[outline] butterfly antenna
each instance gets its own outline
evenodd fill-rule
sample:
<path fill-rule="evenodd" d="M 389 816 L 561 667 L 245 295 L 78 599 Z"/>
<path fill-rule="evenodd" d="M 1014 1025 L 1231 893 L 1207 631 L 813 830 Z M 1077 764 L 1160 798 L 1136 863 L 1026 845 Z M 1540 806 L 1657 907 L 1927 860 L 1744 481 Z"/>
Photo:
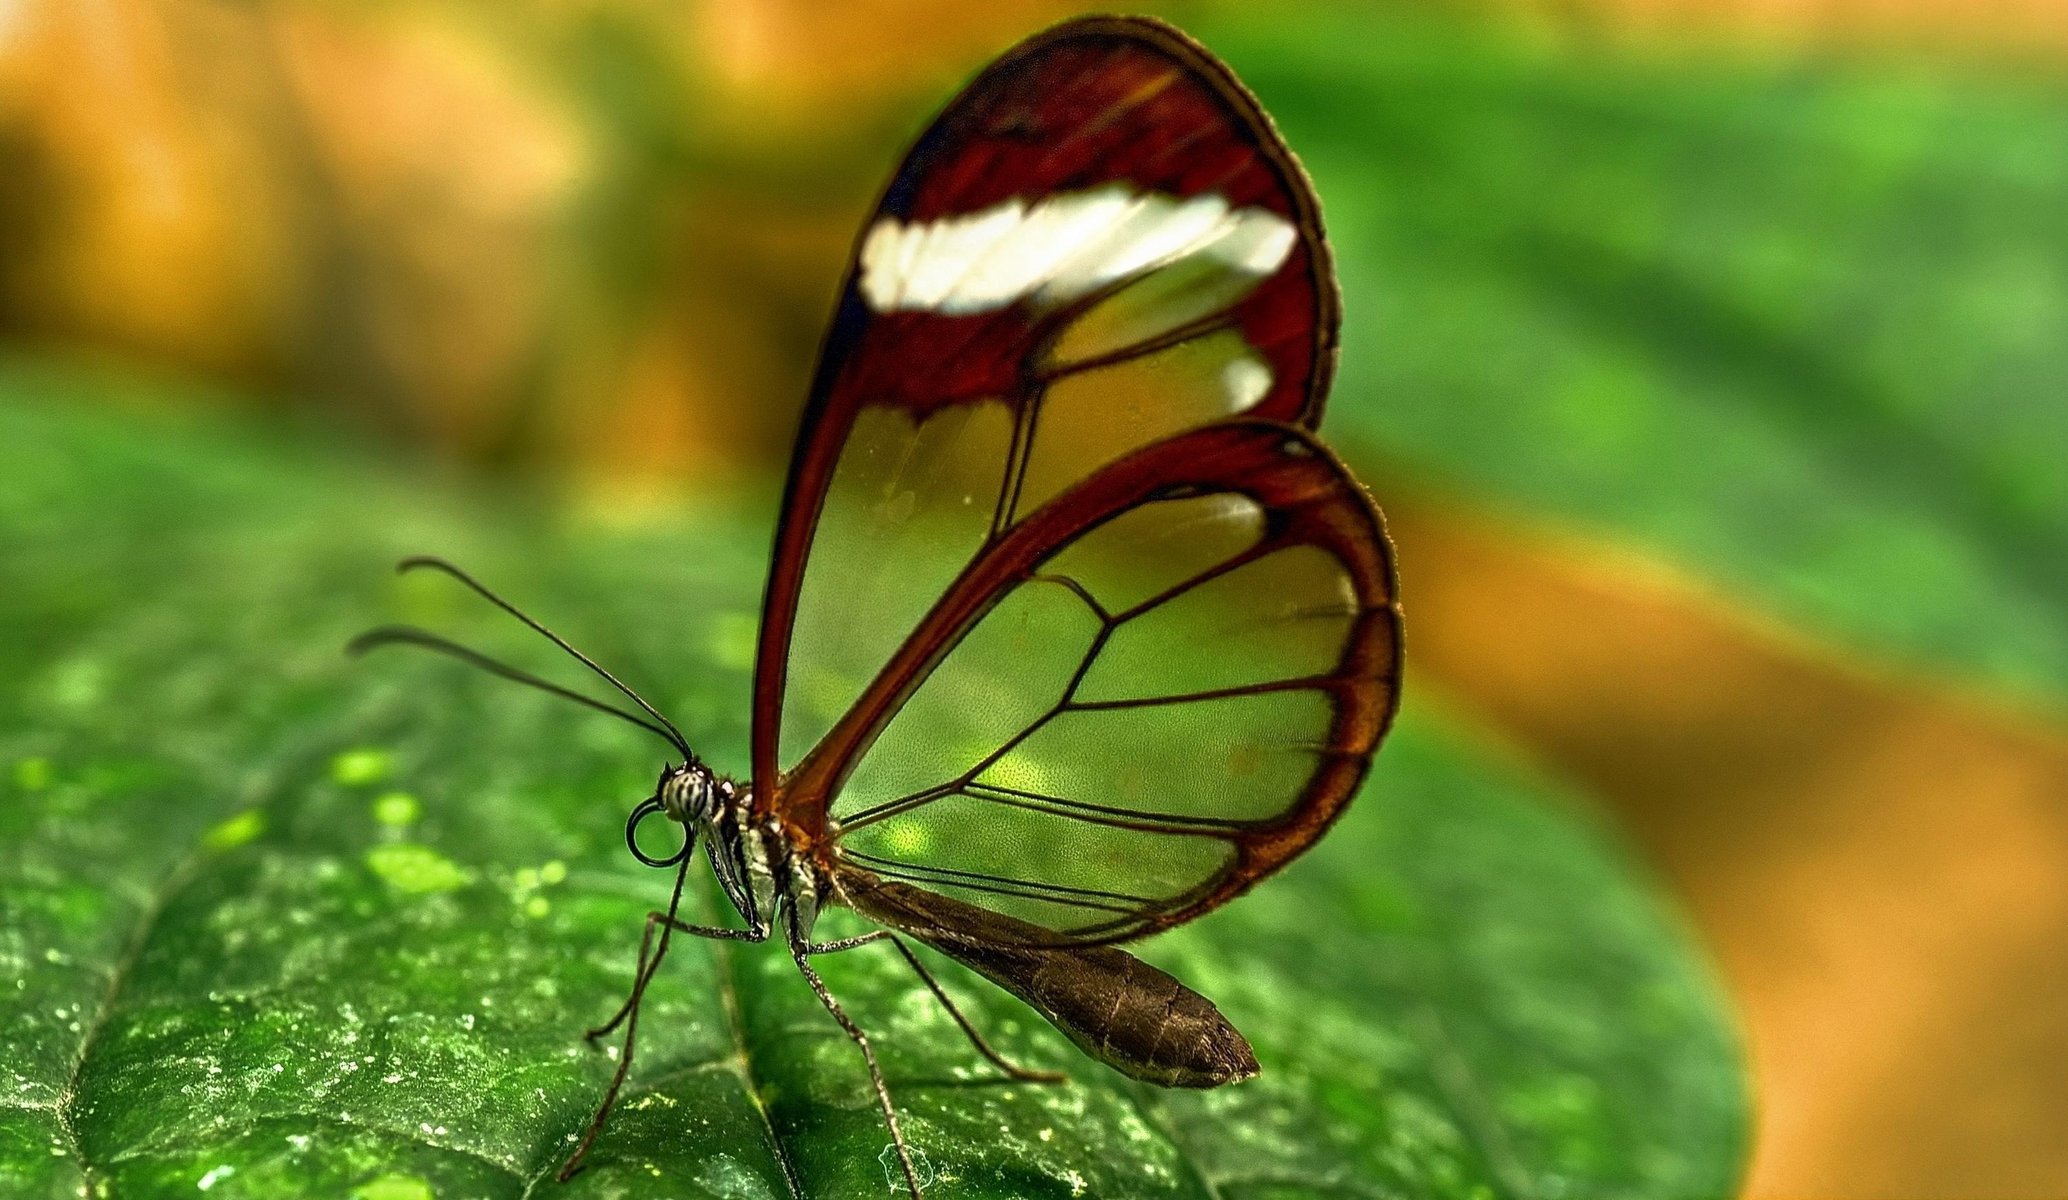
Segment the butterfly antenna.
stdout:
<path fill-rule="evenodd" d="M 683 754 L 687 764 L 698 761 L 681 732 L 667 717 L 609 671 L 555 633 L 449 561 L 435 556 L 411 556 L 398 563 L 398 574 L 423 567 L 440 571 L 459 581 L 553 643 L 631 700 L 665 731 L 664 735 Z"/>
<path fill-rule="evenodd" d="M 384 626 L 366 632 L 353 639 L 346 647 L 347 653 L 355 656 L 386 645 L 405 645 L 428 649 L 450 656 L 505 679 L 511 680 L 614 716 L 645 729 L 680 748 L 675 735 L 651 720 L 496 660 L 471 648 L 425 630 L 408 626 Z"/>

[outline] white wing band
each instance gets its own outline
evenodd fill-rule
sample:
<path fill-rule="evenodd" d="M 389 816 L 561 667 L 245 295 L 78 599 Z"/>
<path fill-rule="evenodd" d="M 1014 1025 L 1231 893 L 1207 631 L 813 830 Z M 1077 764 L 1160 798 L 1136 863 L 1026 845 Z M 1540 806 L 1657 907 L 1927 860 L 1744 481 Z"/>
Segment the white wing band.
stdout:
<path fill-rule="evenodd" d="M 1159 193 L 1135 194 L 1117 184 L 1086 191 L 1057 194 L 1030 204 L 1016 197 L 975 213 L 910 224 L 886 216 L 871 227 L 861 248 L 859 288 L 875 311 L 930 311 L 952 316 L 994 311 L 1023 300 L 1049 308 L 1091 294 L 1115 282 L 1181 263 L 1215 267 L 1260 280 L 1283 265 L 1297 240 L 1294 225 L 1277 214 L 1257 206 L 1231 210 L 1224 198 L 1213 192 L 1182 200 Z"/>

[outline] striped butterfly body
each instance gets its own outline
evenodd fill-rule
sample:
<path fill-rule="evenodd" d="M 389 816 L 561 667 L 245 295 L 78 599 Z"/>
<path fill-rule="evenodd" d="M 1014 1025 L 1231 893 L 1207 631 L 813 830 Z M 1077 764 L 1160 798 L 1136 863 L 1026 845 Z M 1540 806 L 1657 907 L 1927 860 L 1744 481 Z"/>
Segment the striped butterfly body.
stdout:
<path fill-rule="evenodd" d="M 879 943 L 904 958 L 986 1057 L 1014 1078 L 1056 1080 L 996 1055 L 932 977 L 911 942 L 953 958 L 1028 1002 L 1092 1059 L 1160 1086 L 1214 1087 L 1257 1073 L 1249 1044 L 1208 1000 L 1118 947 L 1223 905 L 1314 843 L 1354 795 L 1396 707 L 1401 632 L 1388 547 L 1377 511 L 1337 459 L 1314 438 L 1337 350 L 1337 294 L 1312 188 L 1254 100 L 1212 55 L 1167 25 L 1139 18 L 1083 18 L 1018 45 L 977 76 L 912 147 L 863 230 L 825 343 L 790 470 L 757 646 L 750 773 L 738 782 L 707 767 L 672 723 L 603 669 L 442 559 L 410 560 L 451 573 L 561 645 L 638 707 L 608 705 L 413 628 L 381 628 L 356 643 L 424 645 L 624 718 L 667 738 L 679 754 L 626 824 L 633 854 L 677 873 L 669 907 L 650 914 L 630 997 L 591 1038 L 625 1028 L 616 1078 L 561 1178 L 580 1169 L 630 1067 L 641 998 L 675 935 L 784 943 L 812 991 L 862 1051 L 909 1192 L 922 1187 L 870 1040 L 819 980 L 813 957 Z M 697 841 L 744 927 L 695 926 L 676 916 Z M 857 937 L 814 941 L 817 914 L 838 905 L 879 926 Z M 685 829 L 680 850 L 660 858 L 641 848 L 639 825 L 659 815 Z"/>

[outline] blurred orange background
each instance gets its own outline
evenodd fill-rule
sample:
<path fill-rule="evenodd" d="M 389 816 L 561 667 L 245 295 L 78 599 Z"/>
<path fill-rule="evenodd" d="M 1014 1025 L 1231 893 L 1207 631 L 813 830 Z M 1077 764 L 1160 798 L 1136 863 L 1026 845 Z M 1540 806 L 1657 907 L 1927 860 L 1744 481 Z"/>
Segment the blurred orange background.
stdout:
<path fill-rule="evenodd" d="M 268 418 L 342 428 L 435 458 L 534 477 L 606 506 L 765 479 L 782 460 L 851 236 L 902 144 L 960 80 L 1008 42 L 1076 9 L 1044 2 L 738 0 L 686 6 L 654 0 L 234 4 L 195 0 L 0 0 L 0 343 L 150 364 L 234 384 L 223 395 L 271 397 Z M 1752 1055 L 1758 1127 L 1750 1196 L 2068 1196 L 2068 743 L 2058 705 L 1930 667 L 1860 655 L 1641 543 L 1485 499 L 1407 470 L 1377 483 L 1400 542 L 1416 676 L 1457 710 L 1600 799 L 1672 886 L 1737 1001 Z M 1843 56 L 2058 78 L 2068 64 L 2068 4 L 2060 0 L 1550 0 L 1443 8 L 1442 15 L 1551 55 L 1581 44 L 1635 57 L 1687 55 L 1782 63 Z M 1201 2 L 1160 8 L 1183 24 L 1237 9 Z"/>

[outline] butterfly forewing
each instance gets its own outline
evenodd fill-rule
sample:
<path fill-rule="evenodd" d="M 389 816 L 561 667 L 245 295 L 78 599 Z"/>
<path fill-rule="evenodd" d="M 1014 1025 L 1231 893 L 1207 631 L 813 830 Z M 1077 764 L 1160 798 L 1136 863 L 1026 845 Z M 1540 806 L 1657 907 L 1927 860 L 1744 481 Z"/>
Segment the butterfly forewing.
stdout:
<path fill-rule="evenodd" d="M 820 364 L 793 468 L 765 610 L 756 687 L 754 774 L 761 803 L 774 805 L 782 777 L 828 734 L 969 561 L 1041 506 L 1101 467 L 1166 436 L 1236 417 L 1315 423 L 1335 350 L 1336 300 L 1310 189 L 1267 121 L 1226 70 L 1177 32 L 1143 20 L 1084 19 L 1034 39 L 995 63 L 946 109 L 909 155 L 865 229 Z M 820 825 L 801 795 L 786 816 L 809 835 Z"/>

